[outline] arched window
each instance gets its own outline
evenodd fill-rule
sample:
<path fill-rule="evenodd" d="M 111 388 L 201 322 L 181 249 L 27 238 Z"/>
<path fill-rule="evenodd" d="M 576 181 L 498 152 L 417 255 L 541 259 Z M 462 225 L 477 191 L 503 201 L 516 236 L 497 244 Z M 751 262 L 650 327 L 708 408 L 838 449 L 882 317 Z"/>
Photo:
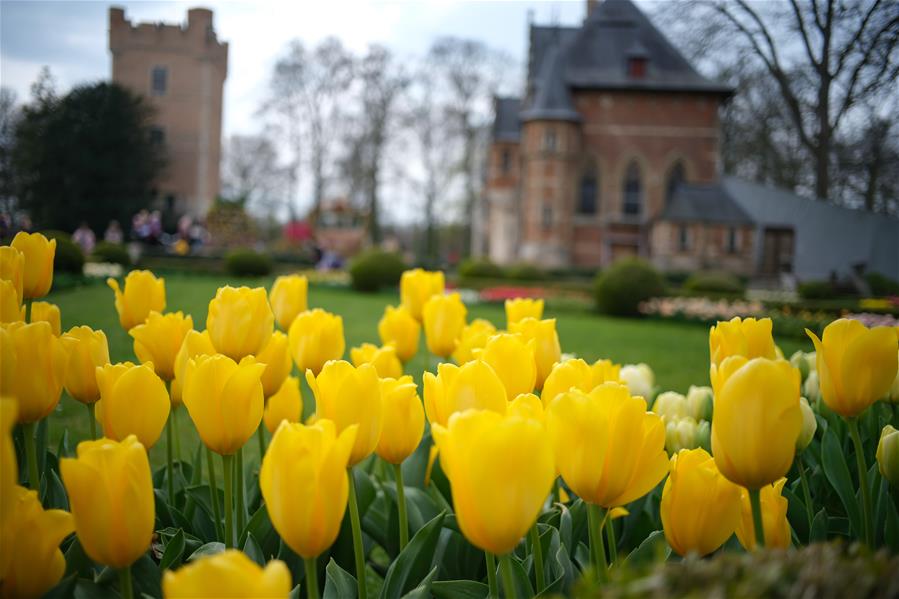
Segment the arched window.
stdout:
<path fill-rule="evenodd" d="M 685 169 L 682 162 L 678 161 L 674 165 L 669 172 L 666 189 L 666 203 L 670 202 L 678 186 L 686 181 Z"/>
<path fill-rule="evenodd" d="M 583 215 L 593 215 L 597 213 L 598 199 L 598 176 L 593 172 L 589 172 L 584 174 L 581 180 L 578 199 L 577 209 L 577 213 Z"/>
<path fill-rule="evenodd" d="M 631 162 L 626 170 L 623 182 L 623 201 L 622 210 L 624 215 L 636 216 L 640 215 L 642 210 L 643 194 L 640 169 L 636 162 Z"/>

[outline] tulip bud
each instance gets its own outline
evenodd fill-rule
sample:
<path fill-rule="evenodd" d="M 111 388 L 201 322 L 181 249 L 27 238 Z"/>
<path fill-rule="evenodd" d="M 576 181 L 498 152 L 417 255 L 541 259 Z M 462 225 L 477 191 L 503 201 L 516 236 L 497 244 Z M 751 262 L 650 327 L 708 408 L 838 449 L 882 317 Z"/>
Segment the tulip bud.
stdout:
<path fill-rule="evenodd" d="M 483 349 L 490 337 L 497 333 L 494 325 L 488 321 L 483 319 L 476 319 L 463 328 L 452 355 L 453 358 L 456 362 L 460 366 L 476 358 L 476 353 Z"/>
<path fill-rule="evenodd" d="M 418 268 L 412 270 L 408 270 L 402 273 L 400 283 L 400 293 L 402 306 L 419 322 L 423 322 L 423 307 L 431 297 L 437 295 L 443 295 L 445 286 L 443 271 L 431 272 Z"/>
<path fill-rule="evenodd" d="M 810 372 L 809 363 L 805 356 L 805 353 L 799 350 L 792 354 L 789 361 L 792 366 L 798 369 L 802 378 L 804 382 Z"/>
<path fill-rule="evenodd" d="M 23 283 L 23 295 L 19 298 L 37 298 L 45 296 L 51 288 L 54 274 L 53 270 L 56 247 L 56 239 L 48 240 L 43 234 L 37 233 L 18 232 L 10 245 L 24 255 Z"/>
<path fill-rule="evenodd" d="M 713 413 L 713 393 L 711 387 L 705 386 L 695 386 L 691 385 L 686 396 L 686 413 L 697 421 L 706 420 L 711 421 Z"/>
<path fill-rule="evenodd" d="M 258 427 L 263 415 L 264 399 L 261 378 L 266 366 L 248 357 L 237 363 L 226 356 L 220 355 L 201 355 L 189 360 L 185 373 L 182 398 L 202 440 L 209 449 L 221 455 L 233 455 L 242 447 Z"/>
<path fill-rule="evenodd" d="M 15 293 L 19 304 L 23 303 L 24 297 L 23 287 L 24 281 L 25 256 L 13 246 L 0 246 L 0 280 L 5 280 L 9 282 L 12 289 Z"/>
<path fill-rule="evenodd" d="M 797 452 L 801 452 L 809 445 L 813 438 L 817 429 L 817 421 L 814 412 L 805 397 L 800 397 L 800 406 L 802 413 L 802 428 L 796 442 L 796 448 Z"/>
<path fill-rule="evenodd" d="M 545 411 L 541 399 L 532 393 L 528 393 L 519 395 L 509 402 L 506 413 L 508 417 L 518 416 L 517 417 L 533 419 L 545 424 Z"/>
<path fill-rule="evenodd" d="M 354 425 L 358 426 L 353 447 L 349 460 L 349 466 L 353 466 L 371 454 L 377 445 L 381 433 L 382 423 L 382 406 L 381 391 L 377 372 L 371 364 L 363 364 L 357 368 L 345 361 L 328 361 L 316 377 L 311 370 L 306 370 L 306 379 L 315 396 L 316 406 L 316 417 L 331 420 L 339 433 Z"/>
<path fill-rule="evenodd" d="M 831 323 L 825 328 L 821 340 L 807 328 L 806 332 L 815 344 L 821 396 L 828 407 L 845 418 L 857 417 L 872 404 L 886 395 L 896 377 L 899 366 L 899 341 L 894 330 L 889 327 L 877 327 L 870 329 L 857 320 L 840 319 Z"/>
<path fill-rule="evenodd" d="M 52 303 L 40 301 L 36 301 L 32 303 L 31 319 L 30 322 L 46 322 L 50 324 L 53 335 L 58 337 L 61 333 L 61 316 L 59 307 Z"/>
<path fill-rule="evenodd" d="M 534 344 L 534 357 L 537 368 L 535 386 L 538 390 L 542 388 L 554 365 L 561 359 L 561 352 L 555 319 L 538 320 L 533 318 L 523 318 L 510 325 L 510 331 L 519 335 L 525 340 Z M 598 366 L 601 370 L 604 366 Z"/>
<path fill-rule="evenodd" d="M 891 483 L 894 487 L 899 487 L 899 431 L 888 424 L 882 430 L 878 445 L 876 456 L 880 471 L 883 477 Z"/>
<path fill-rule="evenodd" d="M 25 317 L 25 311 L 22 305 L 12 282 L 7 280 L 0 279 L 0 323 L 7 323 L 24 321 Z"/>
<path fill-rule="evenodd" d="M 286 332 L 298 314 L 307 311 L 308 281 L 306 277 L 302 275 L 278 276 L 274 282 L 269 295 L 270 304 L 276 320 L 282 330 Z"/>
<path fill-rule="evenodd" d="M 709 421 L 703 420 L 699 422 L 697 427 L 696 442 L 697 447 L 704 449 L 707 452 L 711 452 L 711 426 Z"/>
<path fill-rule="evenodd" d="M 8 349 L 3 352 L 3 361 L 14 365 L 15 370 L 2 369 L 2 375 L 4 380 L 0 381 L 0 389 L 4 394 L 16 398 L 19 405 L 18 418 L 20 423 L 37 422 L 50 414 L 59 402 L 64 382 L 68 356 L 61 340 L 54 335 L 49 323 L 41 321 L 30 324 L 16 322 L 4 326 L 9 336 L 3 339 L 3 345 L 8 345 Z M 7 357 L 7 353 L 14 354 L 15 358 Z"/>
<path fill-rule="evenodd" d="M 64 383 L 66 391 L 76 400 L 86 404 L 91 404 L 100 399 L 100 390 L 97 383 L 96 368 L 106 366 L 110 362 L 107 338 L 102 330 L 95 331 L 85 326 L 79 326 L 71 329 L 61 337 L 68 354 L 68 360 Z"/>
<path fill-rule="evenodd" d="M 151 362 L 136 366 L 130 362 L 115 364 L 107 364 L 95 370 L 101 399 L 95 405 L 96 414 L 103 427 L 104 436 L 121 442 L 131 435 L 135 435 L 142 445 L 148 449 L 154 446 L 162 432 L 171 410 L 170 401 L 164 382 L 155 373 Z"/>
<path fill-rule="evenodd" d="M 532 392 L 536 381 L 537 371 L 534 354 L 534 341 L 525 342 L 520 335 L 508 333 L 500 333 L 490 338 L 478 357 L 491 366 L 503 383 L 506 390 L 506 397 L 513 398 L 520 394 Z"/>
<path fill-rule="evenodd" d="M 257 362 L 266 365 L 261 380 L 264 395 L 267 399 L 279 391 L 283 383 L 290 373 L 293 365 L 290 354 L 287 334 L 279 331 L 275 331 L 267 344 L 255 357 Z"/>
<path fill-rule="evenodd" d="M 811 370 L 802 387 L 802 395 L 808 398 L 808 402 L 818 402 L 820 398 L 819 379 L 817 370 Z"/>
<path fill-rule="evenodd" d="M 128 273 L 124 280 L 124 289 L 120 290 L 118 282 L 111 278 L 107 279 L 107 284 L 113 289 L 115 296 L 115 307 L 119 316 L 121 326 L 127 331 L 135 326 L 144 322 L 152 311 L 161 312 L 165 309 L 166 303 L 165 284 L 164 279 L 155 277 L 152 272 L 145 270 L 136 270 Z"/>
<path fill-rule="evenodd" d="M 666 420 L 666 450 L 669 455 L 674 455 L 682 449 L 694 449 L 699 446 L 698 439 L 698 425 L 696 421 L 689 417 L 683 417 L 678 419 L 670 419 Z"/>
<path fill-rule="evenodd" d="M 354 366 L 359 366 L 366 363 L 372 364 L 375 368 L 379 377 L 384 378 L 398 378 L 402 376 L 403 372 L 402 364 L 396 354 L 395 347 L 388 345 L 380 348 L 370 343 L 363 343 L 361 346 L 352 348 L 350 352 L 352 362 Z"/>
<path fill-rule="evenodd" d="M 647 399 L 652 397 L 655 386 L 655 378 L 652 370 L 646 363 L 642 363 L 635 365 L 630 364 L 622 367 L 620 373 L 620 380 L 627 385 L 632 395 L 639 396 Z"/>
<path fill-rule="evenodd" d="M 433 354 L 445 358 L 452 354 L 462 330 L 465 325 L 466 309 L 458 292 L 445 295 L 433 295 L 423 307 L 422 312 L 426 341 L 429 351 Z"/>
<path fill-rule="evenodd" d="M 710 329 L 709 340 L 711 363 L 719 366 L 723 360 L 731 356 L 741 356 L 751 359 L 757 357 L 776 359 L 776 350 L 772 334 L 773 323 L 769 317 L 760 319 L 735 317 L 729 321 L 720 321 Z"/>
<path fill-rule="evenodd" d="M 416 450 L 421 440 L 424 430 L 424 413 L 416 386 L 411 376 L 406 375 L 398 379 L 382 378 L 380 382 L 383 411 L 382 428 L 376 451 L 381 458 L 392 464 L 400 464 Z"/>
<path fill-rule="evenodd" d="M 550 491 L 556 474 L 552 447 L 541 422 L 530 418 L 508 417 L 486 410 L 468 410 L 452 416 L 447 427 L 435 423 L 432 431 L 439 453 L 442 467 L 450 481 L 455 515 L 461 531 L 472 544 L 483 550 L 502 556 L 512 551 L 535 522 Z"/>
<path fill-rule="evenodd" d="M 544 299 L 519 298 L 507 299 L 505 302 L 505 308 L 507 328 L 511 330 L 513 324 L 518 322 L 526 318 L 532 318 L 538 321 L 542 319 L 544 307 Z"/>
<path fill-rule="evenodd" d="M 328 360 L 338 360 L 343 356 L 345 348 L 343 321 L 341 317 L 317 308 L 297 315 L 288 332 L 290 349 L 293 359 L 300 371 L 311 370 L 317 375 Z"/>
<path fill-rule="evenodd" d="M 384 314 L 378 324 L 378 332 L 382 345 L 391 345 L 395 347 L 397 355 L 401 361 L 405 363 L 412 359 L 418 352 L 421 325 L 405 307 L 386 306 Z"/>
<path fill-rule="evenodd" d="M 185 335 L 174 361 L 174 378 L 171 383 L 170 392 L 172 404 L 176 407 L 182 403 L 182 397 L 184 377 L 189 359 L 202 355 L 213 355 L 217 353 L 210 339 L 207 331 L 199 332 L 195 330 L 189 330 Z"/>
<path fill-rule="evenodd" d="M 263 416 L 263 420 L 270 433 L 274 434 L 282 421 L 293 423 L 301 421 L 303 410 L 303 400 L 300 388 L 300 380 L 295 377 L 287 377 L 277 392 L 266 400 Z"/>
<path fill-rule="evenodd" d="M 174 377 L 174 365 L 176 357 L 188 332 L 193 329 L 193 321 L 191 316 L 186 316 L 181 312 L 163 314 L 154 311 L 150 313 L 144 323 L 137 325 L 129 330 L 129 335 L 134 338 L 134 353 L 142 363 L 151 362 L 157 375 L 165 381 L 171 381 Z"/>
<path fill-rule="evenodd" d="M 888 401 L 892 403 L 899 403 L 899 372 L 897 372 L 897 375 L 894 380 L 889 391 Z"/>
<path fill-rule="evenodd" d="M 0 563 L 4 566 L 0 571 L 3 597 L 20 598 L 41 597 L 61 580 L 66 568 L 66 561 L 58 546 L 75 528 L 71 514 L 59 509 L 44 510 L 36 492 L 17 485 L 13 488 L 4 511 L 8 510 L 8 515 L 0 523 L 0 537 L 5 555 Z"/>
<path fill-rule="evenodd" d="M 262 597 L 274 599 L 287 599 L 291 590 L 291 575 L 285 563 L 276 559 L 268 562 L 264 569 L 239 550 L 229 549 L 217 554 L 209 555 L 193 561 L 183 566 L 176 571 L 166 570 L 163 576 L 162 585 L 164 598 L 169 599 L 188 597 L 237 597 L 247 598 Z"/>
<path fill-rule="evenodd" d="M 688 408 L 685 396 L 679 393 L 672 391 L 666 391 L 657 396 L 652 406 L 652 411 L 660 416 L 666 423 L 678 420 L 688 416 Z"/>
<path fill-rule="evenodd" d="M 791 542 L 790 528 L 787 517 L 788 500 L 781 495 L 787 478 L 781 478 L 773 484 L 762 486 L 760 494 L 760 500 L 765 542 L 765 548 L 777 548 L 784 549 L 790 546 Z M 741 492 L 741 516 L 736 529 L 736 533 L 741 545 L 748 551 L 754 551 L 756 546 L 755 532 L 750 500 L 748 491 L 744 488 Z"/>
<path fill-rule="evenodd" d="M 483 360 L 474 360 L 461 366 L 445 363 L 439 364 L 437 376 L 427 371 L 423 374 L 424 396 L 424 404 L 429 423 L 446 426 L 451 415 L 468 409 L 491 410 L 501 414 L 505 413 L 507 406 L 507 395 L 504 385 L 493 369 Z"/>
<path fill-rule="evenodd" d="M 273 332 L 274 316 L 268 302 L 265 288 L 232 287 L 226 286 L 218 289 L 215 298 L 210 301 L 206 324 L 210 339 L 218 352 L 227 356 L 237 362 L 247 356 L 258 354 L 268 344 Z"/>
<path fill-rule="evenodd" d="M 77 537 L 86 554 L 95 562 L 114 568 L 128 567 L 149 549 L 153 534 L 155 519 L 154 493 L 150 467 L 145 448 L 134 435 L 130 435 L 120 442 L 107 439 L 81 442 L 77 448 L 77 458 L 61 458 L 60 469 L 74 518 Z"/>
<path fill-rule="evenodd" d="M 347 504 L 348 492 L 348 480 L 346 469 L 358 426 L 348 426 L 338 436 L 334 422 L 323 418 L 308 427 L 298 423 L 281 423 L 262 461 L 259 478 L 259 485 L 272 525 L 283 540 L 294 552 L 305 558 L 315 558 L 331 546 L 338 535 Z"/>
<path fill-rule="evenodd" d="M 694 553 L 703 556 L 715 551 L 731 537 L 741 517 L 741 489 L 720 474 L 712 457 L 703 449 L 683 450 L 672 455 L 670 462 L 670 475 L 664 485 L 660 507 L 660 513 L 665 536 L 670 546 L 682 556 Z"/>

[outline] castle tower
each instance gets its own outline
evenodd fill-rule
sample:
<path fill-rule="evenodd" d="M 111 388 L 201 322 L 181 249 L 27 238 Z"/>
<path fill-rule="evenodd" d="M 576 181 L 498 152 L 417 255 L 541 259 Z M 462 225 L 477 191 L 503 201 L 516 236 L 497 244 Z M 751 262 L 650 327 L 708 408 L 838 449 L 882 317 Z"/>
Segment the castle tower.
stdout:
<path fill-rule="evenodd" d="M 154 134 L 165 144 L 169 164 L 156 185 L 160 207 L 176 214 L 188 214 L 201 217 L 208 211 L 220 189 L 219 168 L 220 162 L 223 85 L 227 74 L 228 43 L 218 41 L 213 26 L 213 14 L 211 10 L 196 8 L 188 10 L 186 25 L 157 23 L 132 23 L 126 18 L 124 8 L 111 7 L 109 11 L 109 48 L 112 55 L 112 80 L 146 97 L 156 110 Z"/>

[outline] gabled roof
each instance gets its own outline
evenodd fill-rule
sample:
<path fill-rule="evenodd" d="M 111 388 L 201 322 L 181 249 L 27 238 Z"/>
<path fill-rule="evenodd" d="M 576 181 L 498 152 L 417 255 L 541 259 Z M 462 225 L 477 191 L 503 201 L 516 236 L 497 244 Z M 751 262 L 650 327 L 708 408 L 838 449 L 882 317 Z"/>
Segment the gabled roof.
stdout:
<path fill-rule="evenodd" d="M 568 121 L 579 121 L 581 117 L 575 108 L 570 96 L 569 90 L 564 78 L 564 48 L 554 45 L 549 47 L 543 56 L 543 60 L 535 86 L 533 99 L 527 109 L 521 112 L 521 120 L 546 119 Z"/>
<path fill-rule="evenodd" d="M 521 99 L 512 97 L 495 97 L 494 102 L 495 118 L 493 126 L 493 141 L 518 142 L 520 138 L 520 121 Z"/>
<path fill-rule="evenodd" d="M 726 187 L 719 183 L 711 184 L 682 184 L 678 186 L 658 219 L 674 222 L 700 222 L 735 225 L 752 224 L 753 220 L 734 199 L 730 194 Z"/>

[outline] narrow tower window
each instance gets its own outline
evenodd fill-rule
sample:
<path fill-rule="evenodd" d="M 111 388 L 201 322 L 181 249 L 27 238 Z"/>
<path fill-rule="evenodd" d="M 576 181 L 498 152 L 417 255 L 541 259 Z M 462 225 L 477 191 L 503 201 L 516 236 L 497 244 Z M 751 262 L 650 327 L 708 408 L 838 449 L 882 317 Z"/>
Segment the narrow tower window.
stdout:
<path fill-rule="evenodd" d="M 165 95 L 167 90 L 167 67 L 157 66 L 152 69 L 151 78 L 151 90 L 153 95 Z"/>
<path fill-rule="evenodd" d="M 640 169 L 636 162 L 631 162 L 626 170 L 623 185 L 623 200 L 622 211 L 624 215 L 637 216 L 641 215 L 643 196 Z"/>

